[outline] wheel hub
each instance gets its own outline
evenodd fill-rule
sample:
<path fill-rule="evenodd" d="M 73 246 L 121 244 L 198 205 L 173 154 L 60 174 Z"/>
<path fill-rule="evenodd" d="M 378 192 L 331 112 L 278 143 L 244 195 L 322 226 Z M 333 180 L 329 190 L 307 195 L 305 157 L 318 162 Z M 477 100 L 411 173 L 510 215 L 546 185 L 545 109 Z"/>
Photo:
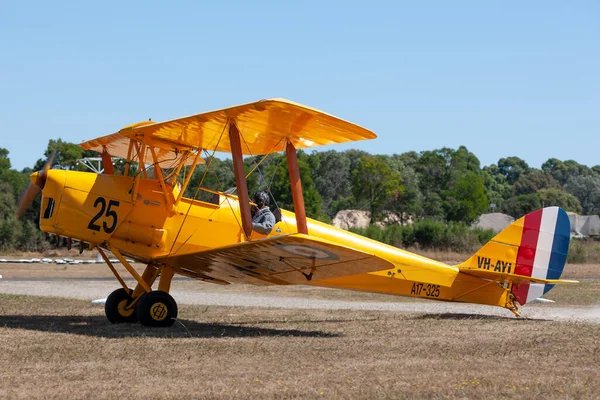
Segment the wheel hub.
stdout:
<path fill-rule="evenodd" d="M 163 320 L 167 317 L 168 313 L 168 307 L 162 302 L 156 302 L 151 306 L 150 310 L 150 314 L 152 318 L 156 321 L 161 321 Z"/>
<path fill-rule="evenodd" d="M 123 316 L 124 317 L 128 317 L 132 315 L 136 309 L 132 308 L 128 308 L 128 300 L 121 300 L 123 301 L 119 302 L 117 307 L 119 314 Z"/>

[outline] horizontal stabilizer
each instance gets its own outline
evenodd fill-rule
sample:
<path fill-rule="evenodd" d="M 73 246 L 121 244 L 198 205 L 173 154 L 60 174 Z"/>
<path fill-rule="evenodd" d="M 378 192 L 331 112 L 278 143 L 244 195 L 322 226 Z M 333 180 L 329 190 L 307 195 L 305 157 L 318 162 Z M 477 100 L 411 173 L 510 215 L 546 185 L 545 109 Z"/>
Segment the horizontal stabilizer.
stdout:
<path fill-rule="evenodd" d="M 278 284 L 306 284 L 313 280 L 329 279 L 385 269 L 394 268 L 392 263 L 376 256 L 339 245 L 329 241 L 302 234 L 293 234 L 240 243 L 234 245 L 192 253 L 168 256 L 154 260 L 169 265 L 177 272 L 190 277 L 200 276 L 203 281 L 208 277 L 225 282 L 240 282 L 263 285 Z"/>
<path fill-rule="evenodd" d="M 540 304 L 549 303 L 555 303 L 555 301 L 549 299 L 541 298 L 537 298 L 529 302 L 530 304 L 533 303 L 542 303 Z"/>
<path fill-rule="evenodd" d="M 481 278 L 497 281 L 511 281 L 515 283 L 527 283 L 550 284 L 575 284 L 580 282 L 573 280 L 549 279 L 545 279 L 522 275 L 511 274 L 491 271 L 479 270 L 461 270 L 461 273 Z"/>

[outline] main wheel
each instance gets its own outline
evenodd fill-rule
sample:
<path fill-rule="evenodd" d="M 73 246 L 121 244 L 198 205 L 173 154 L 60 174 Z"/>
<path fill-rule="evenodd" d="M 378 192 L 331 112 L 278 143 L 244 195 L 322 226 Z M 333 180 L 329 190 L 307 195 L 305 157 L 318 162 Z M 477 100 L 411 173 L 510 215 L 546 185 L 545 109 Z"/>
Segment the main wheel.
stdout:
<path fill-rule="evenodd" d="M 164 327 L 171 326 L 177 317 L 178 311 L 177 304 L 171 295 L 162 291 L 153 291 L 144 295 L 137 304 L 136 313 L 141 324 L 145 326 L 160 327 Z"/>
<path fill-rule="evenodd" d="M 125 308 L 132 303 L 133 299 L 130 295 L 134 292 L 130 289 L 119 288 L 111 293 L 108 297 L 105 304 L 105 313 L 108 320 L 112 323 L 116 323 L 137 322 L 136 310 L 135 307 L 129 309 Z"/>

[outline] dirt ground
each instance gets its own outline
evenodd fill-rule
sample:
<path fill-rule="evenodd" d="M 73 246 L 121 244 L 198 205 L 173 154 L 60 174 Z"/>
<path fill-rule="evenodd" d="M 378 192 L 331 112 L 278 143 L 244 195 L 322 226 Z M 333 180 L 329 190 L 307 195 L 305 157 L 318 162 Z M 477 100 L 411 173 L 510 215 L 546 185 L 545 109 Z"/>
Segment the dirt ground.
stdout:
<path fill-rule="evenodd" d="M 600 324 L 545 321 L 465 314 L 406 313 L 371 311 L 297 310 L 245 307 L 187 306 L 181 310 L 181 321 L 169 329 L 147 329 L 135 324 L 112 325 L 106 321 L 101 308 L 90 305 L 88 301 L 0 294 L 0 398 L 257 398 L 383 398 L 476 398 L 561 398 L 591 399 L 600 397 Z"/>
<path fill-rule="evenodd" d="M 184 279 L 174 280 L 174 294 L 181 304 L 178 322 L 169 329 L 148 329 L 136 324 L 112 325 L 106 320 L 102 306 L 91 305 L 88 299 L 107 294 L 118 285 L 105 265 L 0 264 L 0 310 L 0 398 L 286 398 L 477 398 L 569 398 L 600 399 L 600 265 L 567 265 L 563 278 L 578 279 L 581 284 L 559 286 L 547 295 L 558 303 L 523 307 L 532 317 L 518 319 L 504 309 L 311 287 L 258 287 L 245 285 L 217 286 Z M 592 318 L 574 318 L 575 313 L 588 313 Z"/>
<path fill-rule="evenodd" d="M 419 299 L 394 297 L 386 295 L 304 286 L 272 286 L 234 285 L 222 286 L 184 279 L 180 279 L 174 282 L 174 288 L 179 288 L 212 293 L 239 293 L 271 296 L 304 297 L 337 300 L 355 300 L 393 302 L 402 301 L 407 302 L 422 301 Z M 0 274 L 5 279 L 52 279 L 56 280 L 65 279 L 105 279 L 108 283 L 113 279 L 116 289 L 117 283 L 109 268 L 103 264 L 30 264 L 0 263 Z M 580 280 L 580 285 L 558 285 L 544 297 L 556 301 L 555 306 L 565 305 L 588 306 L 600 303 L 600 264 L 571 264 L 566 266 L 562 278 Z M 114 264 L 121 276 L 127 276 L 125 269 L 119 264 Z M 141 273 L 144 268 L 144 264 L 133 264 L 134 268 Z M 74 284 L 74 291 L 78 285 Z"/>

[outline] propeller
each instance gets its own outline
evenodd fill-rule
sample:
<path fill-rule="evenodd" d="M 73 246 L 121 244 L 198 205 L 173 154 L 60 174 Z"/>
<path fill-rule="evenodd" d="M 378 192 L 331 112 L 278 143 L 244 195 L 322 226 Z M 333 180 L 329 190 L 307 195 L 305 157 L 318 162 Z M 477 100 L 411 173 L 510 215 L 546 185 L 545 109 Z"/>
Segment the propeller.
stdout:
<path fill-rule="evenodd" d="M 45 186 L 48 171 L 51 167 L 57 151 L 54 151 L 50 156 L 41 171 L 34 172 L 30 177 L 31 183 L 27 187 L 20 198 L 17 211 L 17 218 L 21 219 L 30 205 L 36 197 Z"/>

